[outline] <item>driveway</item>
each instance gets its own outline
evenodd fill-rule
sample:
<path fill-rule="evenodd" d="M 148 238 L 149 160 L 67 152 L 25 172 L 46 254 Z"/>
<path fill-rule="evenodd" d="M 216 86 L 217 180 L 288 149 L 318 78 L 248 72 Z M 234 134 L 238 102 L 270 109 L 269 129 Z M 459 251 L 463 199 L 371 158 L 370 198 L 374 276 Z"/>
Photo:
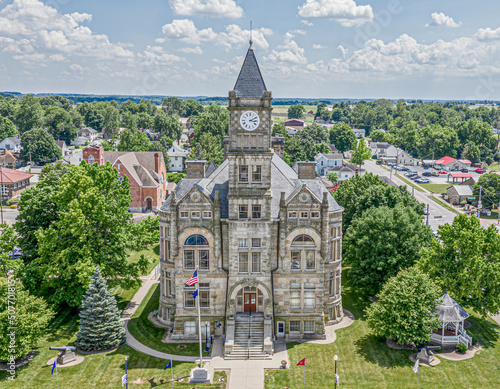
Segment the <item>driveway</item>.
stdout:
<path fill-rule="evenodd" d="M 3 209 L 2 218 L 3 216 L 3 221 L 10 225 L 14 224 L 19 213 L 18 209 L 12 209 L 4 205 Z M 0 217 L 0 223 L 2 219 Z"/>

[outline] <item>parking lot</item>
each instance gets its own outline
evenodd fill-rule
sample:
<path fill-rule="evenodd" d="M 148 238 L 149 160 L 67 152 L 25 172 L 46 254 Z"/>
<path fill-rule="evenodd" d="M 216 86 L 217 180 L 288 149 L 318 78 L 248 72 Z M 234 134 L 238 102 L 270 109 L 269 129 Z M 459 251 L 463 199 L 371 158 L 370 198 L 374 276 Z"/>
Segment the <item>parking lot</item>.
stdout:
<path fill-rule="evenodd" d="M 436 184 L 445 185 L 443 184 L 453 185 L 450 176 L 450 182 L 448 179 L 448 174 L 451 172 L 446 172 L 446 174 L 440 174 L 437 176 L 423 176 L 422 174 L 425 172 L 431 173 L 441 171 L 431 168 L 425 169 L 421 166 L 405 166 L 412 171 L 416 172 L 420 177 L 428 179 L 430 181 L 426 184 Z M 479 178 L 482 174 L 477 173 L 470 168 L 469 172 L 472 176 L 475 182 L 477 182 Z M 408 171 L 399 171 L 394 167 L 392 173 L 401 175 L 407 178 L 406 173 L 407 175 Z M 459 184 L 461 182 L 461 178 L 457 180 L 455 180 L 455 184 Z M 461 173 L 460 171 L 453 173 Z"/>

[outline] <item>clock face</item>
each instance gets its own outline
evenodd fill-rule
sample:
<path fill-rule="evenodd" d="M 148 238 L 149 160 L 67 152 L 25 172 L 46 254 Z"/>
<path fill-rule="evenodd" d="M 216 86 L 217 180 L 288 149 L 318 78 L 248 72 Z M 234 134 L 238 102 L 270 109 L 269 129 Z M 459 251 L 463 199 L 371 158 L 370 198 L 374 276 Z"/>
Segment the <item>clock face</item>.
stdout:
<path fill-rule="evenodd" d="M 256 129 L 259 125 L 260 121 L 258 114 L 252 111 L 246 111 L 241 115 L 240 119 L 240 123 L 243 129 L 247 130 L 248 131 L 252 131 Z"/>

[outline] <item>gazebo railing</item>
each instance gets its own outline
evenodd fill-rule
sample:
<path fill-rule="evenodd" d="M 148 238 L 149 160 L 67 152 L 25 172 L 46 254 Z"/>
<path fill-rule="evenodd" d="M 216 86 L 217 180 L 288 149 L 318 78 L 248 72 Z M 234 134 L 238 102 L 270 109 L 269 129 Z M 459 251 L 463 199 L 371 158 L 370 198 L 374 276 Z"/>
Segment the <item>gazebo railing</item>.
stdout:
<path fill-rule="evenodd" d="M 468 347 L 472 345 L 472 337 L 469 335 L 464 331 L 455 336 L 444 336 L 437 334 L 433 333 L 430 339 L 430 340 L 443 345 L 463 343 Z"/>

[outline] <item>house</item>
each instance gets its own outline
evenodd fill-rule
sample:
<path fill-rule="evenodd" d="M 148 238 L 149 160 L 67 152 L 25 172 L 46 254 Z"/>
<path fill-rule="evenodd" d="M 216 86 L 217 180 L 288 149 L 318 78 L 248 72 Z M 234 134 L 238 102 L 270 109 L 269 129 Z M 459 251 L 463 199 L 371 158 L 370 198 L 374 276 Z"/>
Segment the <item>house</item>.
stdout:
<path fill-rule="evenodd" d="M 458 168 L 461 169 L 467 168 L 467 169 L 471 168 L 472 163 L 471 162 L 470 160 L 466 159 L 460 159 L 456 162 L 458 162 Z"/>
<path fill-rule="evenodd" d="M 336 202 L 321 181 L 315 179 L 315 162 L 298 162 L 294 171 L 277 153 L 273 153 L 270 121 L 273 95 L 266 88 L 252 48 L 249 48 L 234 88 L 229 93 L 229 123 L 227 148 L 224 161 L 207 177 L 205 171 L 206 161 L 187 161 L 187 177 L 181 181 L 159 210 L 160 230 L 160 296 L 156 321 L 163 327 L 171 329 L 171 340 L 197 340 L 196 302 L 200 304 L 201 319 L 207 336 L 224 335 L 224 354 L 233 359 L 260 358 L 267 358 L 273 354 L 274 339 L 325 339 L 327 327 L 342 320 L 341 272 L 342 208 Z M 194 287 L 185 284 L 197 268 L 198 298 L 193 300 Z M 261 147 L 247 147 L 249 131 Z M 253 325 L 249 340 L 246 328 L 250 319 Z M 246 116 L 254 119 L 252 123 L 245 121 Z"/>
<path fill-rule="evenodd" d="M 22 147 L 21 146 L 21 139 L 18 137 L 10 137 L 6 138 L 0 142 L 0 150 L 7 150 L 12 151 L 17 153 L 21 151 Z"/>
<path fill-rule="evenodd" d="M 382 156 L 384 156 L 388 147 L 391 146 L 388 142 L 371 142 L 369 146 L 371 153 L 372 157 L 376 156 L 378 160 Z"/>
<path fill-rule="evenodd" d="M 168 169 L 169 172 L 181 172 L 185 170 L 185 162 L 189 153 L 187 150 L 185 150 L 178 145 L 177 142 L 174 142 L 171 148 L 167 152 L 170 162 Z"/>
<path fill-rule="evenodd" d="M 56 141 L 55 140 L 56 145 L 61 148 L 62 152 L 62 157 L 64 157 L 71 153 L 73 151 L 69 148 L 68 148 L 65 142 L 66 141 L 60 140 Z"/>
<path fill-rule="evenodd" d="M 295 136 L 298 130 L 296 129 L 298 128 L 290 127 L 286 127 L 287 134 L 292 137 L 296 137 Z"/>
<path fill-rule="evenodd" d="M 402 165 L 417 166 L 419 161 L 415 158 L 414 158 L 407 152 L 399 148 L 389 145 L 386 150 L 384 155 L 379 158 L 382 162 L 386 164 L 395 163 L 398 165 Z"/>
<path fill-rule="evenodd" d="M 449 203 L 457 205 L 463 201 L 467 201 L 468 197 L 473 197 L 473 187 L 470 185 L 454 185 L 449 187 L 446 191 Z"/>
<path fill-rule="evenodd" d="M 22 192 L 30 187 L 30 178 L 34 176 L 19 170 L 9 169 L 11 168 L 0 167 L 0 192 L 1 200 L 5 201 L 12 198 L 19 198 Z"/>
<path fill-rule="evenodd" d="M 0 166 L 3 167 L 12 168 L 16 168 L 20 166 L 22 160 L 19 153 L 14 153 L 13 151 L 7 150 L 2 151 L 4 152 L 0 151 Z"/>
<path fill-rule="evenodd" d="M 343 155 L 339 153 L 331 154 L 327 154 L 319 153 L 313 158 L 316 162 L 316 171 L 318 175 L 322 176 L 326 175 L 325 171 L 330 167 L 341 166 L 343 161 Z"/>
<path fill-rule="evenodd" d="M 462 164 L 457 160 L 454 158 L 447 156 L 443 157 L 443 158 L 436 160 L 436 166 L 440 167 L 442 170 L 446 171 L 457 170 L 461 169 Z"/>
<path fill-rule="evenodd" d="M 355 134 L 357 139 L 360 139 L 365 138 L 366 134 L 366 130 L 364 129 L 354 129 L 354 128 L 352 129 Z"/>
<path fill-rule="evenodd" d="M 299 119 L 289 119 L 284 122 L 284 126 L 287 127 L 304 127 L 304 121 Z"/>
<path fill-rule="evenodd" d="M 101 165 L 109 162 L 118 170 L 120 177 L 127 176 L 130 186 L 130 195 L 132 199 L 129 209 L 132 212 L 148 212 L 158 210 L 166 197 L 167 187 L 166 169 L 162 152 L 124 152 L 104 151 L 103 147 L 95 146 L 90 146 L 83 149 L 83 159 L 90 164 L 97 163 Z"/>
<path fill-rule="evenodd" d="M 327 176 L 331 172 L 337 173 L 340 182 L 341 181 L 347 180 L 353 177 L 357 174 L 361 176 L 365 174 L 366 170 L 358 167 L 356 164 L 351 163 L 347 163 L 340 166 L 330 167 L 324 170 Z"/>
<path fill-rule="evenodd" d="M 91 142 L 98 138 L 98 132 L 92 128 L 86 127 L 77 131 L 77 137 L 87 138 L 89 143 L 90 142 Z"/>

